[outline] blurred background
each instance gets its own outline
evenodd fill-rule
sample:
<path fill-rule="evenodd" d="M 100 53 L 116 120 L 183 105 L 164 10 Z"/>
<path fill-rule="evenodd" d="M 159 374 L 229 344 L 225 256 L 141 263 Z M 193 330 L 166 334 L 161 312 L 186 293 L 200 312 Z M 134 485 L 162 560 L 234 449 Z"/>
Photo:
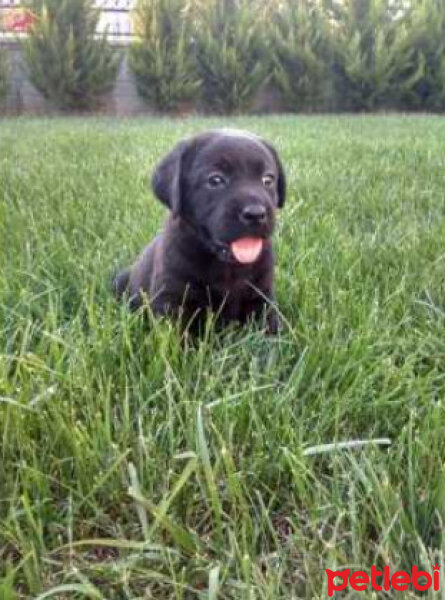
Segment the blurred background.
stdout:
<path fill-rule="evenodd" d="M 298 112 L 303 113 L 385 111 L 442 111 L 445 107 L 445 0 L 270 0 L 266 2 L 255 0 L 0 0 L 0 115 L 94 112 L 121 115 L 148 113 L 182 115 L 193 113 L 221 114 Z"/>

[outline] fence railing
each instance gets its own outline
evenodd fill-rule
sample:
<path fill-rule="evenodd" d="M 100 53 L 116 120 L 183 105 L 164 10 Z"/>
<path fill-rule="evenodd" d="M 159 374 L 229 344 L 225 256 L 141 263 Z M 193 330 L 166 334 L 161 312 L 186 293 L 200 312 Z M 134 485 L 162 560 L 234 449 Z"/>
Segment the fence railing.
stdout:
<path fill-rule="evenodd" d="M 100 17 L 97 28 L 97 33 L 100 34 L 107 31 L 109 39 L 111 43 L 128 43 L 132 38 L 134 34 L 131 13 L 136 3 L 136 0 L 96 0 L 95 4 L 100 12 Z M 0 0 L 0 43 L 3 41 L 12 41 L 18 38 L 26 36 L 26 32 L 32 24 L 35 18 L 23 2 L 22 0 Z"/>

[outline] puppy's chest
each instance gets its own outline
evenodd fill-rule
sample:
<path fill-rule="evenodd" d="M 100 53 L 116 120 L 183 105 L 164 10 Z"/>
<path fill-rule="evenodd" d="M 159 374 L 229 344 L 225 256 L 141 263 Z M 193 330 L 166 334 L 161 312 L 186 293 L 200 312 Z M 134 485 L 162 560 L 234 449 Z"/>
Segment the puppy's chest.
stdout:
<path fill-rule="evenodd" d="M 205 304 L 214 311 L 222 312 L 220 314 L 233 318 L 238 318 L 244 313 L 246 304 L 252 301 L 257 294 L 249 279 L 229 276 L 219 281 L 209 284 L 205 288 Z"/>
<path fill-rule="evenodd" d="M 241 280 L 237 279 L 229 280 L 223 281 L 207 285 L 207 290 L 215 299 L 228 297 L 245 298 L 249 297 L 252 293 L 252 285 L 249 280 L 245 279 Z"/>

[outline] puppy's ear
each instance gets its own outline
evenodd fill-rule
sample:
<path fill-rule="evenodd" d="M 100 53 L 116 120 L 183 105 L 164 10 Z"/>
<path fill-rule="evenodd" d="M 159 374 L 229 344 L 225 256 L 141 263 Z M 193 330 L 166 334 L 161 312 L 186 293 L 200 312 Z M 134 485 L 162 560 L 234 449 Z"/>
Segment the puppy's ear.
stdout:
<path fill-rule="evenodd" d="M 155 170 L 152 179 L 152 188 L 157 198 L 171 210 L 174 215 L 179 214 L 181 207 L 181 203 L 184 192 L 183 169 L 183 163 L 184 157 L 192 142 L 187 141 L 179 143 L 159 164 Z"/>
<path fill-rule="evenodd" d="M 273 156 L 277 167 L 278 173 L 277 189 L 278 195 L 278 207 L 282 208 L 285 202 L 286 196 L 286 178 L 282 164 L 277 152 L 273 146 L 266 141 L 262 140 L 264 144 Z"/>

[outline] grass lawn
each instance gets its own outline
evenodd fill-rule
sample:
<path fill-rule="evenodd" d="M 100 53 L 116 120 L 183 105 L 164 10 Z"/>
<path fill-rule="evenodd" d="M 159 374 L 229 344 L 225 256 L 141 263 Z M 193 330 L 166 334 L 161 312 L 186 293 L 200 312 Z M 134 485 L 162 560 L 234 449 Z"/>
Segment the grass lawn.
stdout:
<path fill-rule="evenodd" d="M 0 256 L 5 257 L 0 274 L 0 598 L 186 599 L 280 600 L 327 597 L 326 569 L 370 569 L 372 564 L 410 571 L 414 563 L 430 572 L 432 563 L 444 564 L 445 471 L 445 118 L 389 116 L 385 117 L 280 117 L 221 120 L 13 120 L 0 123 Z M 278 302 L 285 322 L 283 334 L 270 340 L 254 329 L 209 335 L 196 347 L 182 348 L 176 328 L 167 322 L 155 322 L 150 330 L 109 296 L 109 280 L 116 267 L 128 264 L 161 225 L 166 212 L 147 189 L 147 172 L 181 137 L 223 123 L 260 133 L 277 145 L 286 168 L 290 192 L 276 233 Z M 388 437 L 392 444 L 322 450 L 321 444 Z M 397 597 L 417 597 L 412 588 Z"/>

